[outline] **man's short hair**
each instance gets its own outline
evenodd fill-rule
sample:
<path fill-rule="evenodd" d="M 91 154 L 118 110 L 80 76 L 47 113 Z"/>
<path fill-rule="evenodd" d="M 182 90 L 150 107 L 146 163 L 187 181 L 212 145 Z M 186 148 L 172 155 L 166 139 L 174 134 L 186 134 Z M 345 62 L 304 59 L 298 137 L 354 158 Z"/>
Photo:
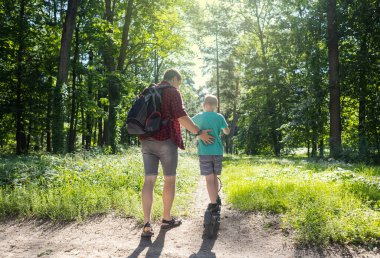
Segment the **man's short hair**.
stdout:
<path fill-rule="evenodd" d="M 206 103 L 211 105 L 214 106 L 218 106 L 218 100 L 216 96 L 214 95 L 206 95 L 204 99 L 204 104 L 206 104 Z"/>
<path fill-rule="evenodd" d="M 175 69 L 169 69 L 165 71 L 163 80 L 165 81 L 169 81 L 173 79 L 174 77 L 178 77 L 176 78 L 181 81 L 182 79 L 182 77 L 180 73 Z"/>

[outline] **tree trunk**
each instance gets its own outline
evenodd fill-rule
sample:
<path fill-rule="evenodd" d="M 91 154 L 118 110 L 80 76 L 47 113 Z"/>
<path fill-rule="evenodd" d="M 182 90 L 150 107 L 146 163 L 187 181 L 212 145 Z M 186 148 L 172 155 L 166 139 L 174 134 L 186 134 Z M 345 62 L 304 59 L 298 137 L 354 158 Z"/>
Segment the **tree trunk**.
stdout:
<path fill-rule="evenodd" d="M 78 119 L 79 109 L 79 103 L 77 103 L 75 109 L 74 124 L 73 133 L 73 137 L 74 149 L 75 151 L 75 145 L 77 136 L 76 132 L 77 132 Z"/>
<path fill-rule="evenodd" d="M 76 90 L 77 68 L 77 64 L 79 53 L 79 28 L 78 24 L 75 28 L 75 46 L 74 57 L 72 67 L 72 99 L 71 108 L 70 125 L 68 141 L 68 152 L 72 152 L 75 151 L 75 133 L 74 124 L 76 109 Z"/>
<path fill-rule="evenodd" d="M 228 135 L 229 147 L 229 153 L 233 154 L 232 153 L 234 148 L 233 147 L 232 137 L 235 135 L 238 119 L 237 107 L 237 103 L 239 98 L 240 77 L 237 77 L 236 80 L 235 89 L 235 93 L 233 105 L 233 113 L 232 111 L 233 118 L 230 127 L 230 134 Z"/>
<path fill-rule="evenodd" d="M 121 89 L 121 83 L 118 77 L 113 73 L 115 70 L 115 61 L 112 55 L 113 42 L 108 40 L 106 47 L 105 64 L 110 75 L 108 76 L 107 81 L 109 97 L 109 113 L 107 122 L 107 126 L 105 132 L 106 145 L 111 146 L 113 154 L 116 152 L 117 112 L 117 106 L 119 105 L 121 97 L 120 95 Z M 118 60 L 118 64 L 116 69 L 118 72 L 122 72 L 126 57 L 126 50 L 128 46 L 128 38 L 131 21 L 133 6 L 133 0 L 129 0 L 127 8 L 125 12 L 125 21 L 123 29 L 122 41 Z M 111 8 L 111 0 L 105 0 L 106 4 L 106 18 L 109 23 L 113 25 L 114 8 L 115 7 Z M 107 32 L 113 33 L 112 28 Z"/>
<path fill-rule="evenodd" d="M 92 138 L 93 136 L 93 141 L 94 143 L 97 142 L 97 135 L 96 122 L 95 123 L 93 126 L 94 126 L 93 134 Z"/>
<path fill-rule="evenodd" d="M 68 73 L 70 54 L 70 49 L 73 32 L 75 26 L 76 14 L 78 6 L 78 0 L 69 0 L 67 12 L 65 20 L 63 27 L 59 60 L 57 82 L 54 92 L 53 115 L 53 149 L 54 153 L 62 153 L 64 150 L 64 125 L 63 102 L 63 95 L 62 90 L 64 84 L 67 84 L 68 80 Z"/>
<path fill-rule="evenodd" d="M 220 91 L 219 68 L 219 50 L 218 33 L 218 25 L 217 23 L 216 38 L 216 78 L 217 95 L 218 103 L 217 112 L 220 113 L 221 100 L 220 97 Z"/>
<path fill-rule="evenodd" d="M 81 119 L 82 133 L 81 148 L 84 149 L 85 149 L 86 139 L 87 135 L 86 134 L 87 129 L 86 128 L 86 124 L 85 113 L 83 105 L 80 107 L 81 111 Z"/>
<path fill-rule="evenodd" d="M 33 122 L 29 121 L 28 126 L 28 132 L 26 144 L 26 150 L 29 151 L 30 149 L 31 138 L 32 130 L 32 123 Z"/>
<path fill-rule="evenodd" d="M 317 156 L 317 135 L 315 127 L 312 132 L 312 143 L 311 141 L 312 148 L 311 152 L 311 156 L 314 160 Z"/>
<path fill-rule="evenodd" d="M 112 94 L 117 91 L 117 90 L 113 84 L 116 81 L 114 71 L 115 73 L 115 60 L 113 56 L 113 43 L 112 39 L 108 39 L 105 46 L 103 55 L 104 61 L 105 66 L 109 75 L 107 76 L 106 83 L 107 88 L 110 95 L 108 96 L 109 100 L 109 105 L 106 111 L 108 111 L 108 119 L 105 119 L 103 136 L 104 142 L 106 146 L 111 146 L 114 152 L 114 145 L 115 135 L 112 134 L 116 126 L 115 112 L 114 101 L 115 94 Z M 106 14 L 106 21 L 111 25 L 109 30 L 107 32 L 112 35 L 113 32 L 112 27 L 113 23 L 114 13 L 113 5 L 111 0 L 105 0 Z"/>
<path fill-rule="evenodd" d="M 93 120 L 91 112 L 87 111 L 86 118 L 86 122 L 85 141 L 85 149 L 88 150 L 89 150 L 91 145 L 92 127 L 92 122 Z M 91 100 L 92 99 L 93 83 L 93 75 L 91 70 L 88 76 L 88 92 L 87 90 L 88 95 L 88 99 Z M 89 65 L 90 67 L 93 66 L 93 53 L 94 52 L 90 51 L 89 56 Z"/>
<path fill-rule="evenodd" d="M 48 92 L 47 99 L 48 97 L 47 104 L 46 125 L 46 148 L 47 152 L 51 152 L 52 151 L 51 140 L 51 121 L 52 103 L 52 93 L 53 79 L 51 75 L 49 78 Z"/>
<path fill-rule="evenodd" d="M 103 121 L 102 117 L 99 117 L 98 122 L 98 138 L 97 145 L 98 147 L 102 147 L 104 143 L 103 126 Z M 101 88 L 98 92 L 98 107 L 101 108 L 101 105 L 100 98 L 102 98 Z"/>
<path fill-rule="evenodd" d="M 104 140 L 103 125 L 103 120 L 100 118 L 99 117 L 98 124 L 98 147 L 103 147 L 104 143 L 103 138 Z"/>
<path fill-rule="evenodd" d="M 18 25 L 18 43 L 17 60 L 16 77 L 17 75 L 16 94 L 16 115 L 15 113 L 16 119 L 16 154 L 18 155 L 23 154 L 27 152 L 27 144 L 25 130 L 23 122 L 23 113 L 22 88 L 23 80 L 22 75 L 23 69 L 23 54 L 25 46 L 24 41 L 26 27 L 25 26 L 25 0 L 20 0 L 20 9 Z"/>
<path fill-rule="evenodd" d="M 340 114 L 341 110 L 340 103 L 339 71 L 338 41 L 336 18 L 336 0 L 328 0 L 327 20 L 328 26 L 328 46 L 329 68 L 329 79 L 330 101 L 329 105 L 330 117 L 330 156 L 334 158 L 339 158 L 341 154 L 341 118 Z"/>
<path fill-rule="evenodd" d="M 319 157 L 322 158 L 324 157 L 324 142 L 323 138 L 320 140 L 319 147 Z M 322 137 L 324 136 L 320 136 Z"/>
<path fill-rule="evenodd" d="M 361 64 L 359 69 L 359 84 L 358 82 L 359 90 L 359 124 L 358 128 L 359 132 L 358 131 L 359 137 L 359 154 L 360 158 L 365 159 L 368 153 L 367 139 L 366 134 L 366 118 L 367 114 L 366 110 L 367 100 L 367 76 L 368 54 L 368 49 L 366 36 L 364 35 L 360 45 L 359 58 L 360 59 L 359 63 Z"/>
<path fill-rule="evenodd" d="M 120 51 L 118 59 L 118 63 L 117 70 L 122 71 L 123 69 L 126 57 L 126 52 L 128 45 L 128 39 L 130 26 L 132 19 L 133 4 L 134 0 L 129 0 L 127 8 L 125 12 L 125 17 L 123 30 L 121 48 L 120 46 Z"/>
<path fill-rule="evenodd" d="M 279 114 L 276 110 L 276 104 L 273 93 L 274 92 L 273 85 L 270 81 L 270 78 L 273 74 L 268 67 L 268 60 L 266 55 L 267 53 L 267 48 L 265 40 L 264 29 L 264 25 L 261 24 L 261 19 L 266 19 L 262 17 L 262 10 L 259 10 L 258 3 L 254 1 L 254 17 L 256 18 L 257 26 L 256 34 L 260 41 L 260 48 L 262 56 L 261 58 L 263 65 L 264 70 L 265 70 L 263 79 L 267 82 L 266 89 L 266 113 L 268 121 L 267 121 L 269 129 L 269 138 L 271 142 L 273 151 L 276 156 L 280 155 L 282 147 L 280 141 L 281 137 L 281 133 L 277 129 L 279 125 L 278 118 Z"/>

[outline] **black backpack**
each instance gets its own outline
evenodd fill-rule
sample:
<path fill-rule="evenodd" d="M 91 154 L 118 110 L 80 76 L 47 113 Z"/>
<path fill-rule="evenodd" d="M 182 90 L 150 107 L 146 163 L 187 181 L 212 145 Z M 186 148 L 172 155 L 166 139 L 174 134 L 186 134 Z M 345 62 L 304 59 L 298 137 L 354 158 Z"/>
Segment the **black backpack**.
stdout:
<path fill-rule="evenodd" d="M 161 129 L 162 126 L 166 126 L 168 120 L 162 119 L 162 115 L 160 111 L 162 98 L 161 97 L 162 92 L 164 88 L 174 87 L 170 85 L 162 85 L 158 86 L 154 84 L 144 90 L 141 94 L 135 101 L 130 110 L 127 117 L 126 124 L 127 131 L 129 135 L 146 136 L 150 136 Z"/>

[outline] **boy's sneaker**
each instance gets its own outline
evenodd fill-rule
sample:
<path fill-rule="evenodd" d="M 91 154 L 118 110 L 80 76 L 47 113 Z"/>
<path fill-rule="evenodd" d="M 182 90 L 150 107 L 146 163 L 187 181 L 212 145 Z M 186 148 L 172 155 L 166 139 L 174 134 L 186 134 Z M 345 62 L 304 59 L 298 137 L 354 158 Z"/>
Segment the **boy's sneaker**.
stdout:
<path fill-rule="evenodd" d="M 212 221 L 213 217 L 218 217 L 220 213 L 220 211 L 219 206 L 215 203 L 216 204 L 210 203 L 209 203 L 205 213 L 204 220 L 204 226 L 205 226 L 209 225 Z"/>
<path fill-rule="evenodd" d="M 206 231 L 209 236 L 213 235 L 214 230 L 217 224 L 220 220 L 220 206 L 216 203 L 209 203 L 206 211 L 204 217 L 204 227 Z"/>
<path fill-rule="evenodd" d="M 209 203 L 208 206 L 207 210 L 210 211 L 211 214 L 215 216 L 215 215 L 219 216 L 220 214 L 220 205 L 217 204 L 219 203 Z"/>
<path fill-rule="evenodd" d="M 216 201 L 216 202 L 220 207 L 222 205 L 220 196 L 218 194 Z"/>

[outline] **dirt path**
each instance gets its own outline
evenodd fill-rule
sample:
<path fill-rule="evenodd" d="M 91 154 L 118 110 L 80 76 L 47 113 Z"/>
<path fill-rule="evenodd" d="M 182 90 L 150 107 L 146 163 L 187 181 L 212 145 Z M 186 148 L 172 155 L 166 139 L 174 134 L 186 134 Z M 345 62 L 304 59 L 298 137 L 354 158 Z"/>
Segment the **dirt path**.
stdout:
<path fill-rule="evenodd" d="M 276 218 L 253 214 L 243 214 L 223 205 L 221 223 L 217 239 L 203 239 L 203 213 L 207 203 L 207 195 L 204 182 L 200 181 L 193 207 L 192 217 L 186 218 L 180 227 L 167 231 L 159 231 L 159 225 L 154 225 L 156 235 L 150 240 L 141 240 L 140 236 L 141 228 L 134 220 L 118 218 L 111 215 L 91 220 L 83 223 L 55 224 L 48 222 L 31 221 L 19 222 L 15 220 L 0 224 L 0 257 L 127 257 L 131 258 L 138 257 L 167 257 L 171 258 L 188 257 L 194 258 L 201 257 L 213 258 L 274 257 L 380 257 L 380 253 L 371 252 L 349 248 L 334 247 L 327 250 L 303 250 L 297 249 L 289 236 L 285 236 L 281 229 L 277 225 Z"/>

